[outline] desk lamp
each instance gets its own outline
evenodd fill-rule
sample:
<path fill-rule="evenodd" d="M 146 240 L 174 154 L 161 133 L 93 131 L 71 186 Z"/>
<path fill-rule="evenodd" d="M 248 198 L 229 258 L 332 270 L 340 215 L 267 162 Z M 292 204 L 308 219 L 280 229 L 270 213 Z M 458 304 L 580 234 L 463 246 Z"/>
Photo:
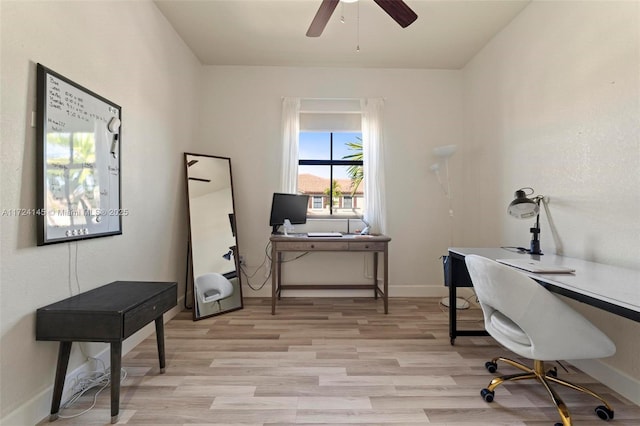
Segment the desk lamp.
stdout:
<path fill-rule="evenodd" d="M 515 193 L 515 198 L 509 205 L 507 210 L 510 215 L 518 219 L 528 219 L 536 216 L 535 226 L 529 229 L 532 234 L 532 239 L 530 245 L 530 249 L 526 250 L 529 254 L 542 255 L 539 238 L 540 230 L 539 220 L 540 202 L 544 200 L 544 196 L 538 195 L 531 198 L 527 197 L 534 194 L 534 190 L 529 187 L 519 189 Z M 530 190 L 529 194 L 526 193 Z"/>

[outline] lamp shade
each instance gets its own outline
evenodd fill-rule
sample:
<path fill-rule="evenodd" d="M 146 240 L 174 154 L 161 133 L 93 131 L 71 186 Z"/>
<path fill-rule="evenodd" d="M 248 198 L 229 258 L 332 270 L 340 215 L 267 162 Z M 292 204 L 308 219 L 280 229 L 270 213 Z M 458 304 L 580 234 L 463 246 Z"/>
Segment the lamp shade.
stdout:
<path fill-rule="evenodd" d="M 524 190 L 517 190 L 515 193 L 515 199 L 510 203 L 508 207 L 508 211 L 509 215 L 519 219 L 525 219 L 535 217 L 539 212 L 540 207 L 537 202 L 527 197 Z"/>
<path fill-rule="evenodd" d="M 452 156 L 456 151 L 457 149 L 457 145 L 453 144 L 449 145 L 446 145 L 433 148 L 433 153 L 436 157 L 441 158 L 448 158 Z"/>

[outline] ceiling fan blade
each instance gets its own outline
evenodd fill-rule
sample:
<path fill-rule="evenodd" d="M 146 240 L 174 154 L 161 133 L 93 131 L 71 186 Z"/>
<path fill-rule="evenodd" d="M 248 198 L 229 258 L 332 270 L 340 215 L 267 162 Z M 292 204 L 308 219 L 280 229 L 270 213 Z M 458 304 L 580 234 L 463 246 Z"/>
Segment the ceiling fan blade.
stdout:
<path fill-rule="evenodd" d="M 418 16 L 403 0 L 373 0 L 403 28 L 405 28 L 415 21 Z"/>
<path fill-rule="evenodd" d="M 323 0 L 305 36 L 312 37 L 317 37 L 321 35 L 324 29 L 338 4 L 340 0 Z"/>

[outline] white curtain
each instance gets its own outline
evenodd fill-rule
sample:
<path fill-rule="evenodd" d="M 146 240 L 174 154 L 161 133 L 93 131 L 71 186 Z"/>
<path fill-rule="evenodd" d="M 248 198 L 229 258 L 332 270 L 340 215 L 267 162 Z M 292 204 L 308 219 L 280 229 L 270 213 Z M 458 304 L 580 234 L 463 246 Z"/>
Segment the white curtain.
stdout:
<path fill-rule="evenodd" d="M 284 97 L 282 107 L 282 157 L 280 187 L 280 191 L 284 193 L 297 193 L 298 165 L 298 152 L 300 121 L 299 117 L 300 107 L 300 98 L 288 97 Z"/>
<path fill-rule="evenodd" d="M 361 99 L 362 119 L 363 161 L 363 170 L 365 178 L 364 196 L 365 200 L 364 219 L 370 227 L 370 233 L 386 233 L 385 175 L 383 133 L 383 110 L 384 100 L 380 98 Z"/>

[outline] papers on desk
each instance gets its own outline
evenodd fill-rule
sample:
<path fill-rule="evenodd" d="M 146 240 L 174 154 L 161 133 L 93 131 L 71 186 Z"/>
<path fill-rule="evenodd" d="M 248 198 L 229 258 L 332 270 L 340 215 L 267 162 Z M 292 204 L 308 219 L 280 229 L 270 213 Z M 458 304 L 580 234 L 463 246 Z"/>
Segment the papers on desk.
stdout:
<path fill-rule="evenodd" d="M 496 259 L 497 262 L 533 273 L 544 274 L 555 274 L 562 273 L 567 274 L 574 273 L 575 269 L 563 266 L 557 265 L 545 264 L 536 260 L 518 258 L 520 259 Z"/>
<path fill-rule="evenodd" d="M 337 232 L 308 232 L 307 235 L 309 237 L 324 237 L 328 238 L 333 237 L 333 238 L 337 237 L 341 237 L 343 236 L 341 233 Z"/>

